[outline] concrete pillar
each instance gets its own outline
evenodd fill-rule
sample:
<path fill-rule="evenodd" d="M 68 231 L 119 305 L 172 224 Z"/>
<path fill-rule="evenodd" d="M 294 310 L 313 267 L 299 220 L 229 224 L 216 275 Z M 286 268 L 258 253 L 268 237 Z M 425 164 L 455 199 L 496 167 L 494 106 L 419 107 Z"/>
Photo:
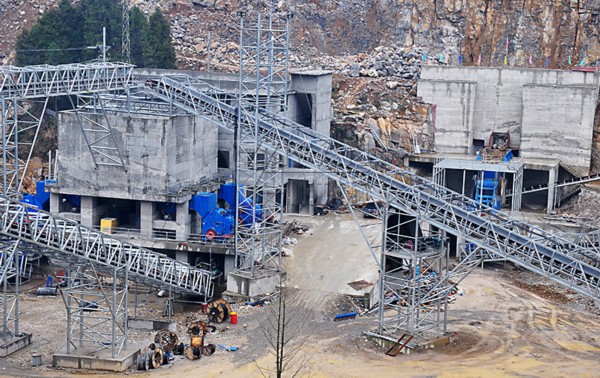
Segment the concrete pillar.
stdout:
<path fill-rule="evenodd" d="M 55 193 L 51 193 L 50 196 L 50 209 L 49 207 L 50 212 L 54 214 L 58 214 L 60 211 L 60 194 Z"/>
<path fill-rule="evenodd" d="M 547 213 L 548 214 L 549 214 L 553 211 L 554 207 L 555 195 L 555 188 L 556 180 L 558 172 L 558 165 L 556 165 L 549 170 L 548 189 Z"/>
<path fill-rule="evenodd" d="M 147 238 L 151 238 L 153 233 L 153 223 L 154 203 L 147 201 L 140 201 L 140 230 L 141 236 Z"/>
<path fill-rule="evenodd" d="M 310 215 L 314 215 L 315 214 L 314 203 L 314 185 L 313 183 L 309 183 L 309 210 L 308 214 Z"/>
<path fill-rule="evenodd" d="M 178 203 L 176 209 L 176 221 L 177 225 L 176 230 L 176 240 L 187 240 L 189 236 L 190 232 L 190 224 L 189 205 L 189 201 L 185 201 L 182 203 Z"/>
<path fill-rule="evenodd" d="M 328 200 L 328 179 L 326 176 L 317 174 L 315 177 L 313 187 L 313 198 L 312 203 L 319 205 L 325 204 Z"/>
<path fill-rule="evenodd" d="M 297 181 L 295 180 L 289 180 L 287 186 L 287 193 L 288 197 L 287 206 L 287 212 L 290 213 L 295 213 L 296 211 L 295 206 L 297 205 L 296 196 L 297 198 L 296 192 L 297 190 L 296 185 Z"/>
<path fill-rule="evenodd" d="M 235 271 L 235 256 L 232 254 L 228 255 L 224 255 L 224 267 L 223 272 L 225 277 L 227 277 L 227 273 L 228 274 Z"/>
<path fill-rule="evenodd" d="M 94 222 L 98 215 L 96 207 L 97 201 L 96 197 L 82 196 L 81 199 L 81 206 L 80 210 L 81 214 L 81 224 L 86 227 L 94 227 Z"/>
<path fill-rule="evenodd" d="M 187 251 L 177 250 L 175 253 L 175 259 L 180 262 L 188 263 L 188 253 Z"/>

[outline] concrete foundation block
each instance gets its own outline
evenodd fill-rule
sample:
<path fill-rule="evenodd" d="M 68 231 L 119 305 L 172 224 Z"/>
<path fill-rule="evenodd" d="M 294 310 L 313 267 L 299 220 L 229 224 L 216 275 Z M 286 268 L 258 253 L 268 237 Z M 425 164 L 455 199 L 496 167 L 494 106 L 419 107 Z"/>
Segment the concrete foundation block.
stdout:
<path fill-rule="evenodd" d="M 243 296 L 250 299 L 269 293 L 274 292 L 279 284 L 286 274 L 285 272 L 261 272 L 251 277 L 250 274 L 243 272 L 233 272 L 228 274 L 227 287 L 227 291 Z"/>
<path fill-rule="evenodd" d="M 175 321 L 165 321 L 149 319 L 133 318 L 128 318 L 128 328 L 133 329 L 147 330 L 151 331 L 155 331 L 163 329 L 167 329 L 172 332 L 176 332 L 176 328 L 177 324 Z"/>
<path fill-rule="evenodd" d="M 22 349 L 31 344 L 32 334 L 25 334 L 16 337 L 12 337 L 4 341 L 0 337 L 0 357 L 5 357 L 17 351 Z"/>
<path fill-rule="evenodd" d="M 135 364 L 141 349 L 134 349 L 123 351 L 113 359 L 110 350 L 104 350 L 93 352 L 93 349 L 84 347 L 77 349 L 69 354 L 65 352 L 57 353 L 53 355 L 53 367 L 81 369 L 121 372 L 126 370 Z"/>

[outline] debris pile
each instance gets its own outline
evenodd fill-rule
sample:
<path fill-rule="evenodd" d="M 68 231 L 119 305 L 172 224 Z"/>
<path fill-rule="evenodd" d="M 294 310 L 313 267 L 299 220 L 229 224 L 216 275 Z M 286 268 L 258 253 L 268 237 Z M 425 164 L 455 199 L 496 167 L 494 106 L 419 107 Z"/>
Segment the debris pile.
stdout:
<path fill-rule="evenodd" d="M 423 64 L 422 57 L 424 52 L 421 49 L 411 50 L 401 48 L 395 45 L 377 47 L 369 54 L 362 53 L 357 55 L 339 58 L 336 62 L 331 62 L 334 70 L 350 77 L 398 77 L 404 79 L 418 79 L 421 68 Z M 428 64 L 435 62 L 428 60 Z"/>

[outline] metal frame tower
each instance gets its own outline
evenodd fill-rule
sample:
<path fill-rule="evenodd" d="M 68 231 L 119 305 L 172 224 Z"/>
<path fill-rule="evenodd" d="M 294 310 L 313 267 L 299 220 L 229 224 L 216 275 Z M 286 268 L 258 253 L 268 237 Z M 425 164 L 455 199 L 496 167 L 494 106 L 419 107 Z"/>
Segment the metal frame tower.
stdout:
<path fill-rule="evenodd" d="M 25 101 L 15 96 L 8 97 L 2 96 L 1 99 L 2 151 L 3 164 L 2 175 L 3 184 L 1 192 L 5 195 L 15 196 L 23 190 L 23 182 L 33 151 L 39 132 L 40 126 L 46 110 L 48 102 L 48 98 Z M 24 151 L 27 157 L 22 157 Z"/>
<path fill-rule="evenodd" d="M 238 220 L 235 235 L 236 266 L 239 271 L 246 272 L 253 276 L 259 271 L 269 270 L 280 271 L 281 259 L 283 199 L 283 169 L 286 158 L 276 151 L 268 151 L 262 146 L 263 142 L 258 136 L 258 123 L 272 114 L 284 113 L 287 109 L 289 38 L 289 16 L 282 20 L 276 20 L 272 15 L 263 19 L 259 13 L 255 19 L 249 20 L 245 13 L 240 12 L 240 41 L 239 45 L 240 63 L 238 94 L 239 115 L 237 120 L 238 124 L 234 133 L 234 151 L 236 164 L 235 181 L 240 192 L 236 197 L 236 216 Z M 252 206 L 252 214 L 243 214 L 245 204 L 239 201 L 243 201 Z M 250 119 L 255 121 L 254 127 L 241 127 L 241 123 Z M 249 224 L 244 224 L 241 220 L 249 215 L 253 221 Z"/>
<path fill-rule="evenodd" d="M 0 335 L 3 341 L 7 341 L 9 338 L 20 334 L 18 312 L 19 314 L 18 298 L 19 290 L 20 272 L 19 255 L 18 251 L 19 241 L 7 238 L 3 238 L 0 242 L 0 284 L 3 288 L 3 294 L 0 298 L 0 314 L 2 314 L 2 328 L 0 328 Z"/>
<path fill-rule="evenodd" d="M 107 282 L 106 277 L 100 275 L 93 264 L 84 264 L 76 263 L 69 266 L 66 272 L 67 287 L 60 290 L 61 295 L 67 311 L 67 354 L 70 354 L 72 349 L 91 347 L 96 351 L 110 348 L 112 359 L 122 351 L 127 348 L 128 275 L 127 265 L 113 268 L 111 280 Z"/>

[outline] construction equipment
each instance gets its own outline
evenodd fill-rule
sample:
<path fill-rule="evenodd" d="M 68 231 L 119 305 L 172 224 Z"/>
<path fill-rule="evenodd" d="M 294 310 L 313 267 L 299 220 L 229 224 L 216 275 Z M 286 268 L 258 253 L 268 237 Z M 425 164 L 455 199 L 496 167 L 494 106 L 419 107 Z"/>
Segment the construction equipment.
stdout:
<path fill-rule="evenodd" d="M 214 323 L 220 323 L 228 320 L 230 316 L 231 310 L 231 306 L 225 299 L 219 299 L 208 303 L 207 314 L 210 321 Z"/>
<path fill-rule="evenodd" d="M 201 233 L 207 240 L 211 241 L 217 239 L 230 239 L 235 231 L 236 213 L 236 207 L 239 207 L 238 217 L 237 221 L 240 226 L 247 227 L 251 227 L 258 221 L 262 220 L 263 216 L 263 211 L 260 205 L 254 206 L 251 199 L 244 196 L 244 188 L 231 183 L 226 183 L 220 187 L 218 194 L 212 193 L 200 193 L 193 196 L 190 202 L 190 209 L 196 211 L 198 215 L 202 218 L 202 226 Z"/>

